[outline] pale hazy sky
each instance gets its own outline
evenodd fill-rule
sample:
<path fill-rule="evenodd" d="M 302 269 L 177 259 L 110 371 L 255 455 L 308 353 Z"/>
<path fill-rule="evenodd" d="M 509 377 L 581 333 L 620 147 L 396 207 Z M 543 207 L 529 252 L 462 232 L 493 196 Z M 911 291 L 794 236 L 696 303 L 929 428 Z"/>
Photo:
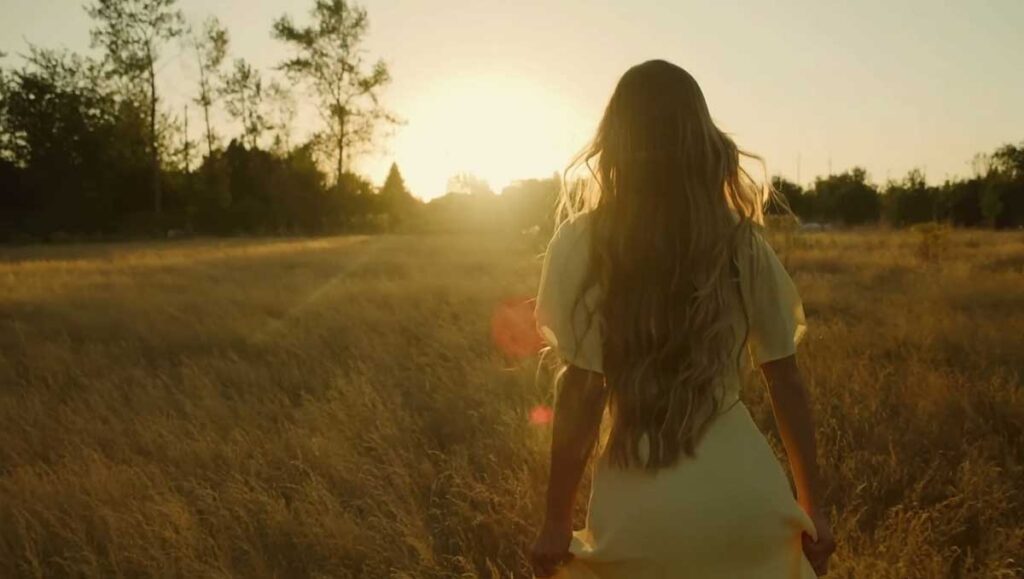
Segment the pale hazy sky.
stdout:
<path fill-rule="evenodd" d="M 371 18 L 367 50 L 389 62 L 394 80 L 384 93 L 386 105 L 407 120 L 377 154 L 358 161 L 357 168 L 380 184 L 392 159 L 397 161 L 413 193 L 426 199 L 444 193 L 448 177 L 462 170 L 477 173 L 499 191 L 511 179 L 547 176 L 560 169 L 592 133 L 616 80 L 629 66 L 650 58 L 668 59 L 688 69 L 703 87 L 715 120 L 745 148 L 764 155 L 772 172 L 807 182 L 817 175 L 862 164 L 876 183 L 901 176 L 914 167 L 924 168 L 930 181 L 971 173 L 971 156 L 1024 137 L 1024 0 L 863 0 L 856 2 L 813 0 L 757 1 L 633 1 L 365 0 Z M 313 0 L 179 0 L 188 20 L 198 23 L 209 14 L 217 15 L 231 31 L 231 57 L 242 56 L 269 73 L 288 52 L 269 36 L 272 20 L 286 12 L 303 21 Z M 22 53 L 26 40 L 41 46 L 88 50 L 90 22 L 78 0 L 0 0 L 0 51 Z M 178 110 L 193 93 L 196 74 L 192 54 L 175 45 L 165 48 L 160 79 L 169 105 Z"/>

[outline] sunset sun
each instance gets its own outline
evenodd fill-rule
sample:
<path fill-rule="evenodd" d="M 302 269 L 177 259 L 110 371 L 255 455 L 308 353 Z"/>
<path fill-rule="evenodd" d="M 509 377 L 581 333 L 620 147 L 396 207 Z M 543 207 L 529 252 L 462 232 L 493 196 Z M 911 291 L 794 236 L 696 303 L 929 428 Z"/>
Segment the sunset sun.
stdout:
<path fill-rule="evenodd" d="M 0 0 L 0 577 L 444 578 L 605 579 L 1024 578 L 1024 74 L 1024 0 L 859 2 L 679 2 L 415 0 Z"/>
<path fill-rule="evenodd" d="M 488 74 L 449 79 L 436 83 L 410 104 L 408 114 L 410 120 L 395 139 L 394 150 L 399 157 L 403 151 L 417 151 L 403 166 L 409 178 L 410 188 L 420 197 L 429 199 L 444 194 L 447 181 L 452 175 L 467 172 L 487 181 L 496 193 L 515 178 L 546 177 L 561 169 L 573 153 L 583 145 L 588 135 L 586 120 L 557 94 L 540 85 L 519 78 Z"/>

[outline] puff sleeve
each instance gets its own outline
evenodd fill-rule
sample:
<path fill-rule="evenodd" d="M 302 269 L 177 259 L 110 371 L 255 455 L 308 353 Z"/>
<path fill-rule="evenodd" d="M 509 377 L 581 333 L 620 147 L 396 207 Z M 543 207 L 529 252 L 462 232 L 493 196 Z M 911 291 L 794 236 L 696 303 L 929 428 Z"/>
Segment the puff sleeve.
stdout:
<path fill-rule="evenodd" d="M 578 220 L 561 225 L 550 241 L 545 253 L 540 283 L 535 304 L 535 313 L 538 330 L 546 343 L 550 346 L 568 363 L 590 371 L 601 372 L 601 345 L 599 324 L 596 314 L 592 314 L 596 300 L 595 290 L 582 292 L 588 264 L 589 244 L 582 221 Z"/>
<path fill-rule="evenodd" d="M 794 283 L 771 247 L 759 232 L 752 232 L 750 248 L 746 256 L 745 273 L 742 280 L 749 326 L 749 346 L 754 359 L 758 365 L 790 356 L 796 353 L 797 345 L 806 331 L 806 321 L 801 299 Z"/>

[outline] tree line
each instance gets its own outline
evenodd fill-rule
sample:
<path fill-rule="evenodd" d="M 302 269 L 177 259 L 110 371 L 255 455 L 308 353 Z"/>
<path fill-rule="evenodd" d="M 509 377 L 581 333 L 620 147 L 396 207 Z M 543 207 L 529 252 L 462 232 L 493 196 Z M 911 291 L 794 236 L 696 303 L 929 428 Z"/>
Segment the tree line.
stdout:
<path fill-rule="evenodd" d="M 345 0 L 315 0 L 307 24 L 300 24 L 286 14 L 274 21 L 269 34 L 289 48 L 289 56 L 273 70 L 273 80 L 240 56 L 231 60 L 230 32 L 213 16 L 197 27 L 188 26 L 175 0 L 95 0 L 84 8 L 92 20 L 91 39 L 99 57 L 29 45 L 19 66 L 0 66 L 0 239 L 131 234 L 147 235 L 174 230 L 208 233 L 312 233 L 394 227 L 418 206 L 394 164 L 381 189 L 347 169 L 348 160 L 374 146 L 382 130 L 399 120 L 380 103 L 380 92 L 391 80 L 384 61 L 368 62 L 362 44 L 369 22 L 365 8 Z M 190 104 L 199 114 L 200 126 L 189 126 L 190 115 L 171 112 L 156 83 L 162 54 L 176 43 L 199 73 Z M 293 143 L 297 90 L 316 105 L 322 124 L 306 141 Z M 218 110 L 226 114 L 232 125 L 219 129 L 212 120 Z M 330 175 L 320 167 L 333 166 Z"/>
<path fill-rule="evenodd" d="M 349 160 L 372 149 L 386 130 L 401 120 L 381 104 L 381 94 L 392 78 L 384 61 L 369 61 L 362 46 L 370 22 L 365 8 L 346 0 L 315 0 L 304 24 L 284 13 L 268 27 L 270 37 L 288 48 L 288 56 L 269 72 L 232 53 L 231 33 L 213 16 L 196 26 L 188 25 L 175 0 L 92 0 L 85 8 L 92 21 L 91 37 L 96 56 L 29 45 L 18 66 L 6 64 L 0 52 L 0 241 L 166 234 L 173 231 L 215 234 L 312 234 L 395 229 L 548 228 L 559 186 L 558 177 L 517 181 L 496 196 L 485 182 L 470 175 L 457 175 L 449 184 L 451 193 L 426 205 L 413 198 L 394 164 L 381 188 L 349 169 Z M 920 170 L 879 187 L 859 168 L 819 178 L 807 188 L 777 176 L 772 182 L 803 221 L 855 225 L 885 222 L 899 227 L 930 220 L 962 226 L 1024 227 L 1024 146 L 1021 142 L 978 157 L 976 176 L 929 186 Z M 176 44 L 198 73 L 189 101 L 198 123 L 185 111 L 171 111 L 157 81 L 163 55 Z M 312 135 L 296 143 L 294 129 L 298 99 L 314 103 L 322 123 Z M 227 115 L 229 126 L 213 122 L 218 114 Z"/>
<path fill-rule="evenodd" d="M 989 153 L 975 156 L 975 175 L 969 178 L 949 179 L 940 185 L 929 185 L 922 170 L 914 169 L 901 179 L 891 180 L 880 186 L 871 182 L 865 168 L 855 167 L 840 173 L 817 178 L 807 188 L 780 176 L 771 177 L 771 184 L 778 194 L 767 206 L 767 213 L 777 215 L 795 215 L 804 225 L 875 226 L 882 224 L 894 227 L 904 227 L 929 222 L 961 227 L 1024 228 L 1024 142 L 1018 145 L 1006 144 Z M 448 187 L 459 191 L 433 201 L 426 208 L 427 224 L 434 228 L 451 229 L 538 228 L 549 231 L 560 185 L 560 179 L 556 175 L 546 179 L 534 179 L 515 182 L 496 196 L 485 184 L 471 176 L 456 176 Z"/>
<path fill-rule="evenodd" d="M 946 180 L 942 185 L 928 185 L 922 171 L 914 168 L 902 179 L 889 181 L 880 187 L 870 182 L 865 169 L 857 167 L 839 174 L 816 178 L 811 186 L 806 188 L 780 177 L 772 178 L 772 184 L 802 221 L 845 225 L 886 224 L 899 227 L 928 222 L 938 222 L 965 227 L 1024 228 L 1024 141 L 1019 145 L 1008 144 L 1000 147 L 990 154 L 980 154 L 975 157 L 976 174 L 969 178 Z M 781 207 L 775 207 L 774 212 L 781 212 Z"/>

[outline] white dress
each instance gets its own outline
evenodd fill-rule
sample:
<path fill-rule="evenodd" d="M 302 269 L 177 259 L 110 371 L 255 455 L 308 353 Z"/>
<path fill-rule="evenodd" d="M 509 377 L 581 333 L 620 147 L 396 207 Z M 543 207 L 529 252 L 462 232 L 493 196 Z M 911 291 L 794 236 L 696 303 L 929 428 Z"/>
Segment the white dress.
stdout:
<path fill-rule="evenodd" d="M 738 396 L 742 374 L 749 369 L 749 356 L 740 356 L 740 348 L 748 348 L 757 364 L 793 355 L 805 328 L 802 306 L 794 284 L 764 238 L 756 231 L 735 255 L 741 292 L 732 311 L 737 339 L 732 359 L 744 359 L 743 367 L 735 368 L 725 377 L 722 408 L 702 438 L 693 457 L 683 456 L 675 466 L 654 473 L 612 467 L 602 453 L 595 467 L 586 529 L 575 532 L 570 549 L 576 557 L 557 576 L 562 579 L 634 579 L 657 578 L 720 579 L 810 579 L 816 576 L 801 551 L 801 533 L 815 534 L 812 522 L 796 502 L 782 467 Z M 586 310 L 600 297 L 598 288 L 589 288 L 581 304 L 577 304 L 589 258 L 589 218 L 585 215 L 558 228 L 547 250 L 536 307 L 538 324 L 545 339 L 570 364 L 601 373 L 600 324 L 589 322 Z"/>

